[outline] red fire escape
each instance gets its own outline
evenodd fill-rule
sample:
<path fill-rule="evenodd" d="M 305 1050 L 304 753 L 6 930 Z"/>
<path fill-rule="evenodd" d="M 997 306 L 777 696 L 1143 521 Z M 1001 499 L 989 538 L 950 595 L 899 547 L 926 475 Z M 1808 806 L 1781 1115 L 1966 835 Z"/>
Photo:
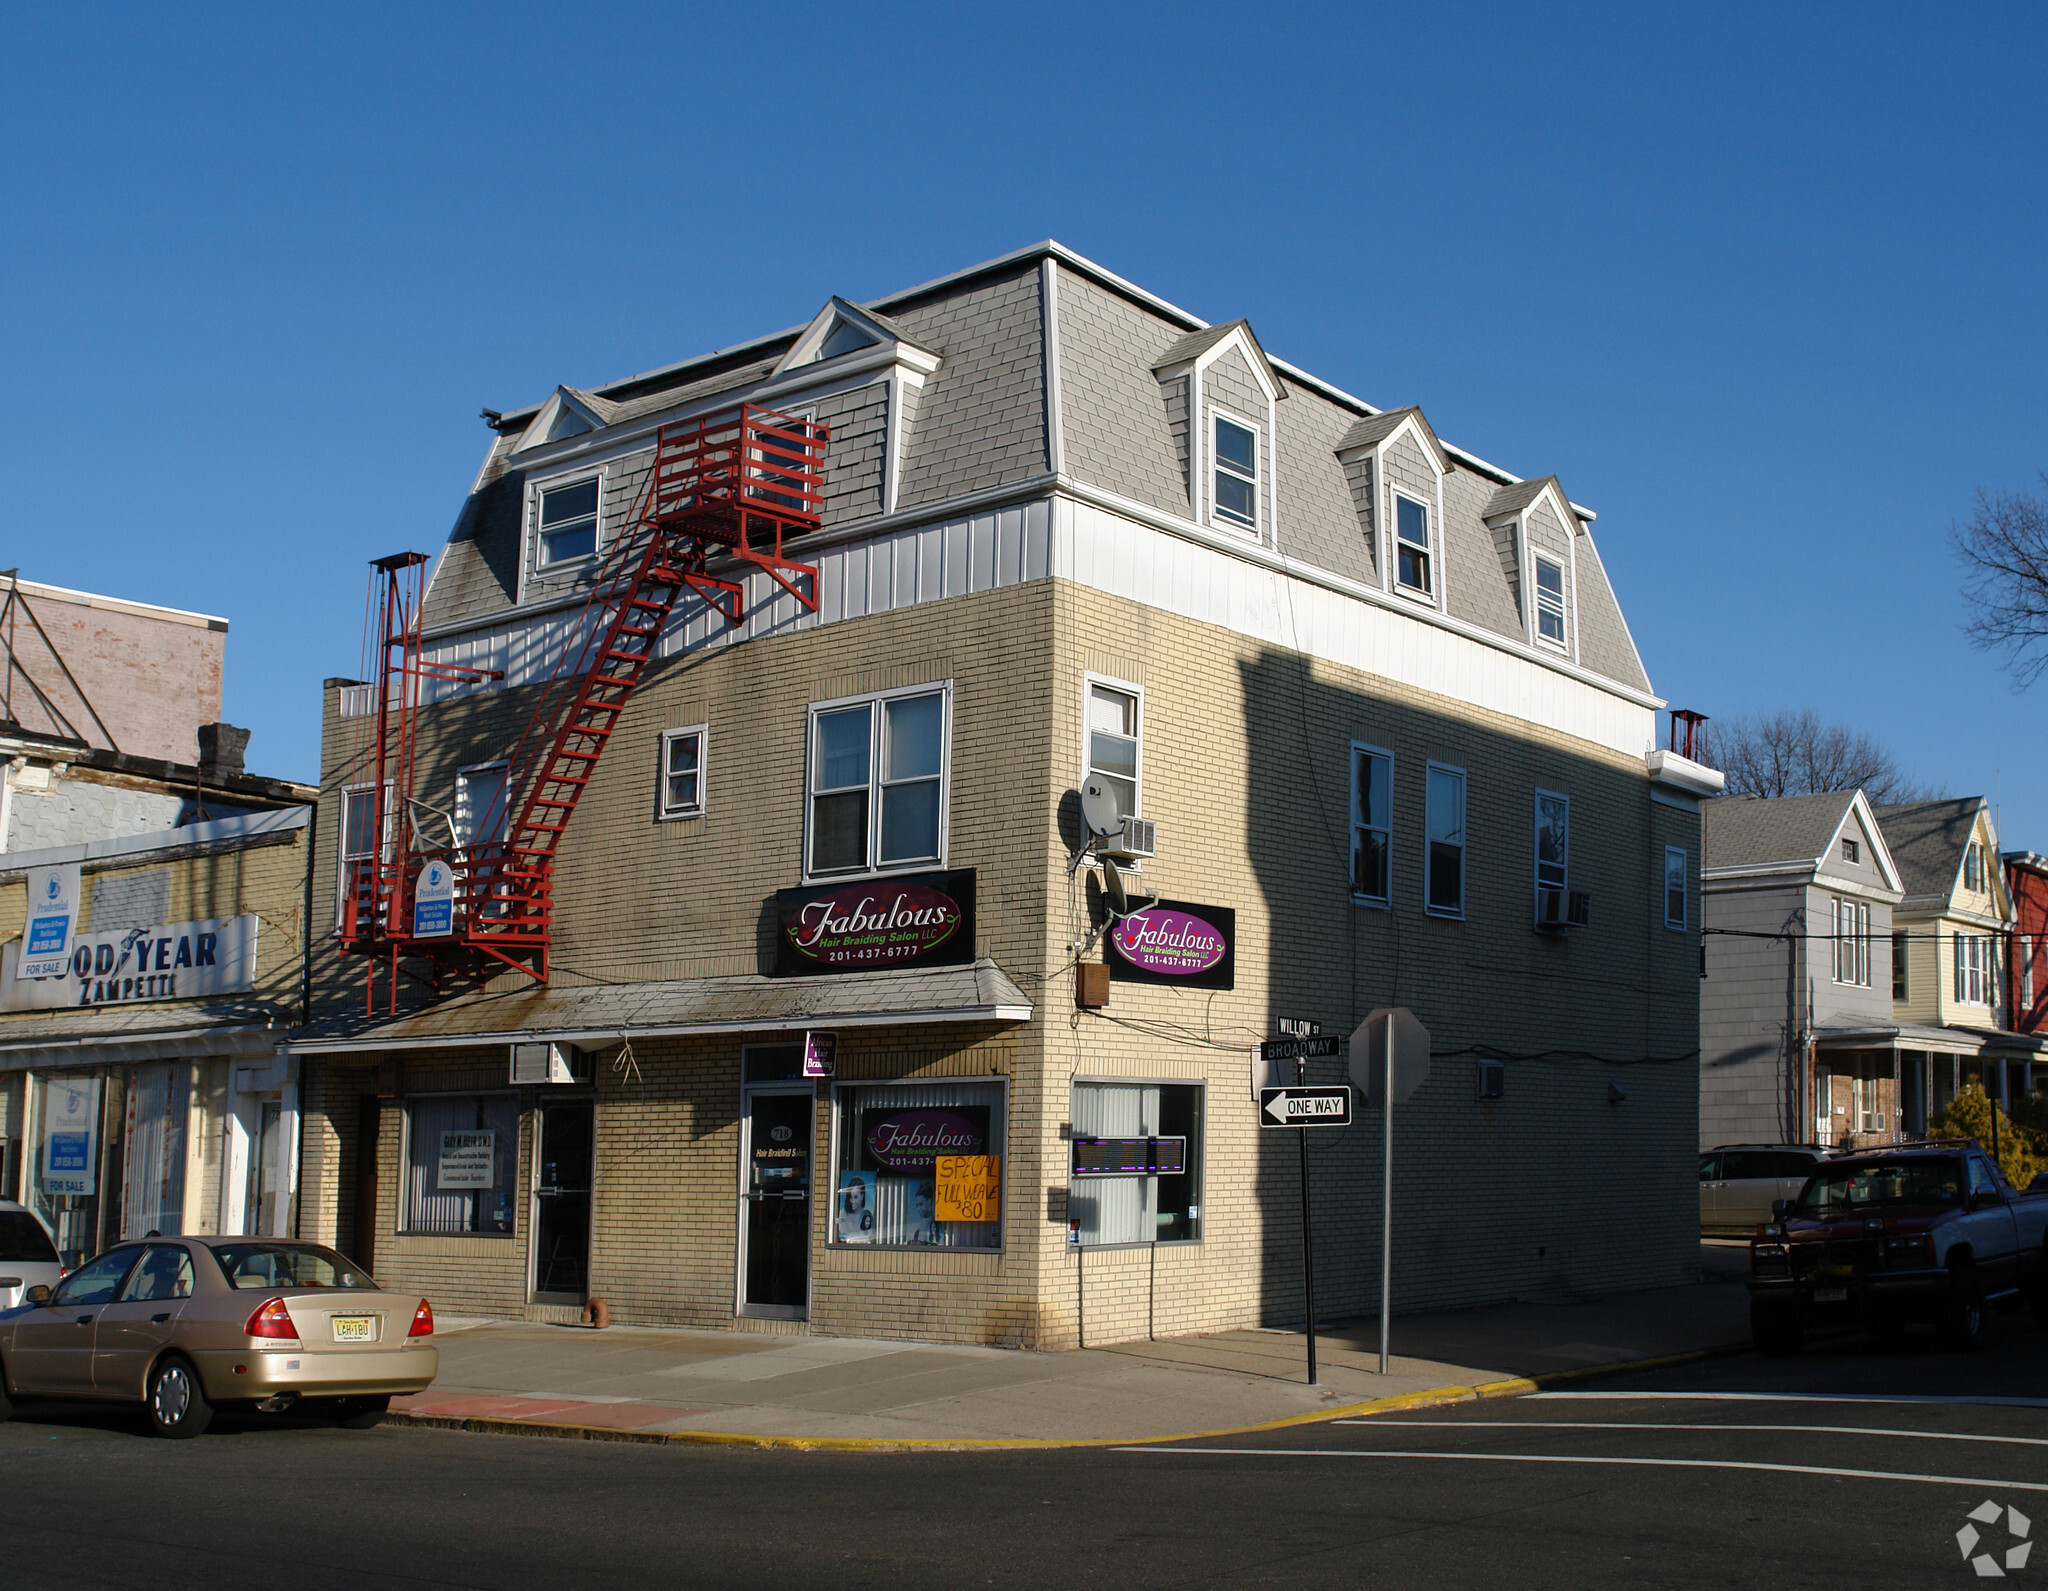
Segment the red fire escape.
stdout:
<path fill-rule="evenodd" d="M 342 906 L 342 949 L 371 956 L 369 1007 L 375 1011 L 377 963 L 385 963 L 392 1011 L 404 959 L 426 960 L 437 989 L 444 974 L 476 980 L 502 964 L 548 982 L 553 865 L 559 844 L 684 590 L 692 590 L 732 625 L 744 619 L 745 587 L 709 571 L 716 555 L 758 568 L 809 611 L 817 611 L 816 568 L 784 556 L 784 537 L 818 529 L 822 509 L 821 472 L 829 428 L 761 406 L 746 405 L 662 427 L 645 492 L 633 517 L 615 536 L 534 713 L 511 752 L 502 794 L 490 810 L 470 815 L 470 842 L 433 848 L 420 843 L 414 794 L 419 709 L 427 682 L 474 683 L 499 673 L 426 660 L 421 654 L 422 553 L 403 553 L 372 564 L 380 594 L 372 618 L 377 653 L 374 772 L 360 833 L 344 833 L 349 859 Z"/>

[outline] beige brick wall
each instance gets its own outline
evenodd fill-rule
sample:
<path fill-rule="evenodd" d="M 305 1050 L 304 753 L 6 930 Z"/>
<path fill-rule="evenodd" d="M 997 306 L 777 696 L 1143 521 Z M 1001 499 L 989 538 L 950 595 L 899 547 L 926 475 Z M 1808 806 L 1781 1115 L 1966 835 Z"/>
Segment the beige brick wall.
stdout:
<path fill-rule="evenodd" d="M 1249 1053 L 1283 1015 L 1312 1018 L 1340 1034 L 1386 1002 L 1413 1007 L 1441 1052 L 1426 1086 L 1397 1113 L 1395 1307 L 1404 1309 L 1682 1281 L 1697 1263 L 1698 814 L 1654 803 L 1640 761 L 1356 671 L 1339 669 L 1063 581 L 1043 581 L 672 661 L 649 674 L 577 815 L 557 872 L 556 982 L 650 980 L 766 970 L 772 946 L 772 892 L 800 881 L 806 704 L 896 684 L 954 682 L 950 865 L 978 870 L 978 945 L 1034 996 L 1035 1019 L 1011 1031 L 934 1028 L 842 1033 L 844 1078 L 1002 1074 L 1011 1081 L 1002 1254 L 863 1252 L 825 1247 L 819 1198 L 809 1330 L 1053 1346 L 1090 1343 L 1300 1318 L 1296 1143 L 1255 1126 Z M 599 1056 L 594 1287 L 624 1320 L 730 1324 L 735 1290 L 740 1039 L 636 1042 L 637 1075 Z M 1145 814 L 1159 822 L 1160 854 L 1142 869 L 1141 891 L 1237 910 L 1237 987 L 1216 993 L 1117 982 L 1106 1012 L 1076 1012 L 1069 944 L 1088 930 L 1089 874 L 1067 877 L 1089 670 L 1144 686 Z M 1077 1254 L 1067 1243 L 1060 1196 L 1075 1076 L 1198 1081 L 1207 1086 L 1202 1242 Z M 1363 1111 L 1356 1127 L 1312 1137 L 1320 1309 L 1329 1318 L 1377 1307 L 1379 1119 Z M 397 1102 L 384 1115 L 380 1273 L 432 1291 L 438 1307 L 508 1314 L 524 1309 L 527 1208 L 515 1241 L 396 1239 Z M 1349 743 L 1356 738 L 1395 753 L 1394 908 L 1353 907 L 1349 897 Z M 373 1070 L 321 1060 L 305 1156 L 308 1217 L 346 1238 L 355 1102 Z M 1432 758 L 1469 771 L 1467 916 L 1448 922 L 1421 910 L 1424 763 Z M 422 788 L 452 793 L 454 769 L 511 743 L 531 698 L 502 691 L 431 709 L 421 736 Z M 1532 929 L 1534 799 L 1538 785 L 1572 797 L 1571 888 L 1592 895 L 1592 927 L 1557 936 Z M 653 821 L 659 730 L 709 723 L 705 817 L 671 825 Z M 366 720 L 336 721 L 330 691 L 324 829 L 334 833 L 335 790 L 361 766 Z M 1691 854 L 1695 921 L 1681 934 L 1662 927 L 1663 846 Z M 406 1084 L 459 1067 L 494 1087 L 505 1075 L 502 1045 L 441 1061 L 405 1054 Z M 1478 1047 L 1508 1055 L 1505 1099 L 1474 1098 Z M 332 956 L 321 957 L 324 999 L 361 999 Z"/>

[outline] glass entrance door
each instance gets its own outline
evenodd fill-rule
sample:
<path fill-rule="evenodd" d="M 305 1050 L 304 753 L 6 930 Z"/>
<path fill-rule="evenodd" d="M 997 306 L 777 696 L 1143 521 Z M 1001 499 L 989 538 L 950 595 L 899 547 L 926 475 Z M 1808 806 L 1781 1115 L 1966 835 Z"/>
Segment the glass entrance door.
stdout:
<path fill-rule="evenodd" d="M 587 1099 L 544 1102 L 538 1107 L 535 1202 L 535 1301 L 584 1303 L 588 1294 L 593 1148 L 593 1103 Z"/>
<path fill-rule="evenodd" d="M 741 1303 L 745 1313 L 782 1318 L 803 1318 L 807 1315 L 814 1127 L 812 1090 L 748 1091 L 744 1121 L 740 1230 Z"/>

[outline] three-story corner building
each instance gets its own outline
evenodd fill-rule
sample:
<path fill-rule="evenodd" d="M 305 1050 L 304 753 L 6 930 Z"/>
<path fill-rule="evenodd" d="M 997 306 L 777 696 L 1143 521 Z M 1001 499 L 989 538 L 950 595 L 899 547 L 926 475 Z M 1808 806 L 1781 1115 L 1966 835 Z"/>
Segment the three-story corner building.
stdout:
<path fill-rule="evenodd" d="M 1551 474 L 1523 480 L 1439 439 L 1419 408 L 1379 410 L 1268 354 L 1242 319 L 1214 327 L 1050 243 L 863 305 L 831 298 L 805 326 L 500 416 L 470 501 L 425 585 L 409 778 L 380 682 L 329 681 L 324 704 L 323 829 L 340 840 L 319 881 L 319 1015 L 292 1043 L 306 1076 L 305 1226 L 450 1309 L 556 1319 L 601 1296 L 620 1320 L 1059 1346 L 1301 1318 L 1296 1143 L 1259 1125 L 1257 1046 L 1290 1017 L 1346 1035 L 1377 1006 L 1411 1007 L 1433 1036 L 1429 1078 L 1396 1115 L 1396 1309 L 1672 1282 L 1694 1268 L 1700 812 L 1720 776 L 1656 746 L 1654 697 L 1580 508 Z M 1322 1311 L 1377 1308 L 1378 1115 L 1312 1138 Z M 597 670 L 547 695 L 564 643 L 604 632 Z"/>

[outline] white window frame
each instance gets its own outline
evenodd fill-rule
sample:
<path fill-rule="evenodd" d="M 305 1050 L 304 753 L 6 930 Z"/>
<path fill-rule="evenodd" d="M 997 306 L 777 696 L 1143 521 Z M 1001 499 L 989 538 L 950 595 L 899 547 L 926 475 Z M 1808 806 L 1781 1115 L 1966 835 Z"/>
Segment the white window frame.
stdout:
<path fill-rule="evenodd" d="M 1354 903 L 1390 909 L 1393 895 L 1394 853 L 1392 841 L 1392 808 L 1396 758 L 1390 750 L 1370 743 L 1354 740 L 1350 744 L 1351 811 L 1351 897 Z M 1388 807 L 1383 824 L 1367 825 L 1362 818 L 1358 769 L 1361 755 L 1374 757 L 1385 761 Z M 1360 835 L 1368 829 L 1383 836 L 1387 873 L 1385 894 L 1379 896 L 1363 893 L 1357 887 Z"/>
<path fill-rule="evenodd" d="M 451 836 L 456 845 L 465 847 L 481 843 L 491 843 L 508 837 L 512 822 L 511 801 L 512 792 L 509 787 L 509 760 L 499 759 L 494 761 L 458 767 L 456 777 L 456 790 L 450 824 Z M 465 837 L 459 825 L 463 816 L 465 780 L 473 775 L 488 772 L 496 769 L 506 773 L 508 782 L 505 791 L 505 801 L 501 817 L 501 833 L 480 841 L 473 836 Z"/>
<path fill-rule="evenodd" d="M 1411 599 L 1437 605 L 1441 580 L 1436 540 L 1436 511 L 1434 506 L 1412 491 L 1389 482 L 1390 511 L 1388 516 L 1390 589 Z M 1400 532 L 1400 504 L 1404 499 L 1423 511 L 1428 545 L 1424 552 L 1427 587 L 1418 588 L 1405 582 L 1400 575 L 1400 551 L 1404 542 Z M 1406 541 L 1411 548 L 1418 544 Z"/>
<path fill-rule="evenodd" d="M 1078 783 L 1084 783 L 1092 770 L 1090 711 L 1094 687 L 1100 686 L 1132 697 L 1136 704 L 1136 772 L 1133 816 L 1142 816 L 1145 810 L 1144 793 L 1146 708 L 1145 687 L 1133 682 L 1094 672 L 1084 672 L 1082 690 Z"/>
<path fill-rule="evenodd" d="M 1258 472 L 1265 453 L 1263 427 L 1222 408 L 1210 406 L 1210 422 L 1207 496 L 1210 523 L 1216 527 L 1256 538 L 1260 538 L 1265 494 Z M 1234 467 L 1225 467 L 1217 445 L 1216 426 L 1224 421 L 1249 432 L 1253 439 L 1253 475 L 1247 478 Z M 1226 515 L 1218 508 L 1215 477 L 1218 472 L 1228 473 L 1233 480 L 1246 481 L 1252 488 L 1253 507 L 1250 523 Z"/>
<path fill-rule="evenodd" d="M 1663 921 L 1667 930 L 1683 932 L 1688 928 L 1690 900 L 1689 875 L 1689 854 L 1686 848 L 1668 845 L 1664 848 L 1663 903 Z M 1678 892 L 1680 899 L 1680 912 L 1675 921 L 1671 914 L 1670 905 L 1672 893 L 1672 865 L 1674 858 L 1678 866 Z"/>
<path fill-rule="evenodd" d="M 1533 793 L 1532 862 L 1534 892 L 1532 907 L 1537 921 L 1542 922 L 1542 896 L 1546 888 L 1554 888 L 1559 896 L 1560 911 L 1557 921 L 1562 923 L 1568 920 L 1569 911 L 1570 799 L 1567 793 L 1537 787 Z M 1564 861 L 1559 866 L 1559 876 L 1555 885 L 1547 885 L 1544 876 L 1544 865 L 1540 853 L 1544 803 L 1547 799 L 1564 803 L 1565 817 Z"/>
<path fill-rule="evenodd" d="M 657 821 L 667 822 L 701 818 L 706 811 L 706 783 L 708 760 L 708 722 L 663 731 L 659 738 L 656 813 Z M 694 803 L 671 805 L 668 795 L 670 745 L 690 735 L 697 738 L 696 797 Z"/>
<path fill-rule="evenodd" d="M 1966 847 L 1963 868 L 1963 887 L 1973 893 L 1985 893 L 1984 871 L 1980 843 L 1972 839 Z"/>
<path fill-rule="evenodd" d="M 1870 909 L 1868 903 L 1832 896 L 1833 958 L 1833 983 L 1844 986 L 1867 987 L 1871 985 L 1870 933 L 1871 929 Z"/>
<path fill-rule="evenodd" d="M 1955 966 L 1954 986 L 1956 1004 L 1990 1005 L 1992 1001 L 1988 936 L 1957 933 L 1952 937 Z"/>
<path fill-rule="evenodd" d="M 1568 576 L 1564 561 L 1551 555 L 1531 548 L 1532 593 L 1533 599 L 1531 614 L 1532 637 L 1538 645 L 1562 652 L 1569 651 L 1569 627 L 1567 621 L 1566 592 Z M 1544 565 L 1556 571 L 1560 589 L 1553 600 L 1543 587 L 1540 573 Z M 1554 639 L 1545 634 L 1541 625 L 1545 612 L 1555 612 L 1559 633 Z"/>
<path fill-rule="evenodd" d="M 1432 760 L 1425 763 L 1425 814 L 1422 829 L 1422 891 L 1425 914 L 1450 919 L 1463 919 L 1465 915 L 1469 869 L 1470 835 L 1469 778 L 1465 768 Z M 1430 902 L 1430 854 L 1432 823 L 1429 778 L 1434 772 L 1453 775 L 1458 779 L 1461 796 L 1461 834 L 1465 837 L 1460 841 L 1459 898 L 1455 908 L 1435 905 Z"/>
<path fill-rule="evenodd" d="M 533 574 L 544 576 L 601 559 L 605 550 L 605 501 L 608 485 L 609 465 L 590 466 L 586 465 L 533 483 L 530 505 L 531 551 L 528 567 Z M 597 484 L 596 518 L 593 549 L 590 553 L 553 561 L 546 559 L 541 517 L 545 494 L 578 485 L 593 478 Z"/>
<path fill-rule="evenodd" d="M 953 723 L 953 683 L 951 679 L 809 703 L 807 714 L 803 774 L 803 861 L 805 882 L 833 883 L 945 868 L 948 851 Z M 929 695 L 941 697 L 941 726 L 937 850 L 936 856 L 881 865 L 877 861 L 883 789 L 882 762 L 886 702 Z M 869 770 L 869 798 L 865 867 L 817 873 L 812 864 L 815 756 L 818 718 L 821 714 L 864 705 L 873 707 L 870 717 Z"/>
<path fill-rule="evenodd" d="M 351 796 L 374 790 L 377 781 L 369 780 L 342 786 L 337 838 L 336 883 L 334 902 L 334 932 L 339 933 L 343 925 L 349 863 L 368 857 L 369 852 L 355 853 L 348 851 L 348 812 Z M 392 852 L 392 840 L 395 829 L 395 782 L 387 780 L 385 786 L 382 841 L 380 848 L 380 861 L 389 862 Z"/>

